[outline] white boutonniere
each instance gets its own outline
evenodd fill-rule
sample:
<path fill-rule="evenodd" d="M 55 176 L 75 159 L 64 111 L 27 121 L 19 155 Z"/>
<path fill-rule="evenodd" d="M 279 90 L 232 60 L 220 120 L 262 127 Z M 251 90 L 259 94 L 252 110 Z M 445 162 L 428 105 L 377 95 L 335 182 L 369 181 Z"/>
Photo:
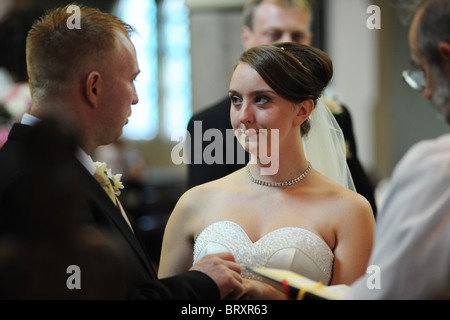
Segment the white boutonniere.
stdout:
<path fill-rule="evenodd" d="M 124 188 L 124 186 L 121 181 L 122 174 L 118 174 L 112 175 L 111 170 L 106 167 L 106 163 L 99 162 L 95 162 L 96 167 L 100 169 L 107 176 L 110 181 L 114 191 L 115 195 L 118 196 L 122 193 L 121 192 L 120 190 Z"/>

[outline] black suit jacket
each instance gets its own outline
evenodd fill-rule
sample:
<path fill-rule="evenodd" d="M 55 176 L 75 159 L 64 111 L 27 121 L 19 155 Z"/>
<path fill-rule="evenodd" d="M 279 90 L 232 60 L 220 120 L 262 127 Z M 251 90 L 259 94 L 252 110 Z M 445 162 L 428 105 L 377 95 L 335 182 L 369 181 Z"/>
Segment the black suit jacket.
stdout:
<path fill-rule="evenodd" d="M 202 124 L 202 135 L 207 130 L 212 128 L 219 129 L 225 137 L 226 130 L 232 128 L 230 117 L 230 102 L 229 97 L 210 107 L 194 115 L 189 121 L 187 130 L 190 133 L 191 143 L 190 153 L 191 163 L 188 167 L 188 178 L 187 189 L 225 176 L 245 166 L 249 158 L 248 153 L 246 156 L 246 162 L 237 163 L 236 156 L 243 148 L 236 140 L 232 150 L 223 145 L 223 158 L 222 163 L 207 164 L 203 162 L 200 164 L 195 164 L 193 160 L 194 148 L 194 142 L 200 139 L 195 136 L 194 127 L 195 122 Z M 338 114 L 334 115 L 343 132 L 347 145 L 347 162 L 354 181 L 357 192 L 364 196 L 370 202 L 375 216 L 377 211 L 374 195 L 374 190 L 358 158 L 356 144 L 353 131 L 351 115 L 345 106 L 341 106 L 343 110 Z M 232 164 L 226 164 L 226 160 L 227 156 L 230 152 L 234 152 L 235 160 Z M 210 141 L 203 141 L 201 150 L 211 143 Z"/>
<path fill-rule="evenodd" d="M 236 138 L 233 139 L 233 145 L 226 145 L 226 138 L 223 139 L 223 146 L 221 160 L 217 163 L 207 164 L 202 160 L 200 164 L 194 163 L 194 154 L 200 150 L 203 152 L 207 146 L 214 141 L 202 141 L 201 150 L 194 144 L 201 139 L 195 135 L 194 125 L 201 126 L 202 137 L 206 130 L 211 129 L 217 129 L 221 132 L 223 137 L 226 137 L 226 131 L 232 129 L 230 117 L 230 99 L 226 98 L 215 105 L 204 110 L 194 115 L 189 121 L 187 129 L 190 134 L 191 142 L 188 158 L 191 162 L 188 167 L 188 175 L 187 188 L 189 189 L 195 186 L 221 178 L 235 171 L 244 167 L 250 159 L 249 155 L 238 142 Z M 241 152 L 245 154 L 245 159 L 241 160 L 238 156 Z M 232 160 L 227 162 L 227 158 Z"/>
<path fill-rule="evenodd" d="M 219 292 L 216 284 L 206 275 L 200 272 L 190 272 L 170 278 L 158 280 L 144 246 L 139 237 L 132 232 L 119 211 L 99 184 L 78 160 L 73 156 L 72 170 L 83 182 L 80 197 L 84 203 L 84 211 L 81 220 L 85 223 L 106 231 L 119 241 L 129 255 L 131 270 L 131 279 L 126 285 L 124 298 L 135 299 L 220 299 Z M 25 190 L 30 191 L 26 187 L 30 182 L 24 166 L 29 163 L 24 157 L 23 151 L 26 139 L 33 135 L 33 127 L 19 124 L 15 124 L 10 132 L 8 140 L 0 150 L 0 237 L 11 236 L 26 236 L 27 210 L 30 210 L 26 200 L 31 194 L 24 195 Z M 110 265 L 104 265 L 104 270 L 115 267 Z M 45 189 L 45 181 L 41 184 Z"/>

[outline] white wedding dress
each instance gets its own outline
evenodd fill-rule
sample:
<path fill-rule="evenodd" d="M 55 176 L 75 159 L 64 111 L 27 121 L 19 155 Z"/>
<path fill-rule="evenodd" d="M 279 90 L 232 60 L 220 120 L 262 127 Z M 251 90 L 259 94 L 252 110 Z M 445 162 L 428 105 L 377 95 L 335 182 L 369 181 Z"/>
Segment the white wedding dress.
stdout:
<path fill-rule="evenodd" d="M 224 252 L 231 252 L 242 268 L 242 276 L 251 279 L 259 279 L 256 275 L 248 271 L 245 267 L 264 267 L 290 270 L 316 281 L 320 281 L 327 285 L 331 282 L 333 268 L 334 256 L 327 244 L 317 235 L 307 230 L 293 227 L 283 228 L 270 232 L 254 243 L 249 238 L 245 231 L 236 223 L 229 221 L 221 221 L 213 224 L 204 229 L 197 238 L 194 245 L 194 264 L 206 255 Z"/>

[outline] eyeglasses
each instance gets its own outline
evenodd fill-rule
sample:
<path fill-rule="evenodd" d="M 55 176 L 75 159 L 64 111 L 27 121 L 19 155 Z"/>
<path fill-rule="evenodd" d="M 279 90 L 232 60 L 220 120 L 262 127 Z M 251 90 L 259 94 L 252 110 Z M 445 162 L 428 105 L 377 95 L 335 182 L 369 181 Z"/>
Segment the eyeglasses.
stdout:
<path fill-rule="evenodd" d="M 402 74 L 403 78 L 408 85 L 413 89 L 417 91 L 424 91 L 426 88 L 426 77 L 424 71 L 421 70 L 417 68 L 412 68 L 414 69 L 405 70 Z"/>

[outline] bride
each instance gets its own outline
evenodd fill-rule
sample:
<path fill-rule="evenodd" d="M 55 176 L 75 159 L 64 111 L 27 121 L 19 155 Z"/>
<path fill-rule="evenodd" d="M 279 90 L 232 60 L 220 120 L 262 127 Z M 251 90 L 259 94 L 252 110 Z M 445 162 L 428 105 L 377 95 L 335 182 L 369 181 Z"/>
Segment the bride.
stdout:
<path fill-rule="evenodd" d="M 319 120 L 319 113 L 327 113 L 320 96 L 333 75 L 331 59 L 325 53 L 312 47 L 291 43 L 253 47 L 242 54 L 231 79 L 229 94 L 231 102 L 230 117 L 238 140 L 253 157 L 246 167 L 227 176 L 189 190 L 179 200 L 168 222 L 164 236 L 158 277 L 167 277 L 184 272 L 205 255 L 230 251 L 243 269 L 242 275 L 249 287 L 249 297 L 258 299 L 281 298 L 280 292 L 257 281 L 245 267 L 266 267 L 288 269 L 325 284 L 349 284 L 365 273 L 372 246 L 374 227 L 373 213 L 367 200 L 349 188 L 347 176 L 332 168 L 341 163 L 345 163 L 345 153 L 341 160 L 336 157 L 339 153 L 320 140 L 309 136 L 323 119 Z M 319 138 L 321 132 L 313 134 Z"/>

